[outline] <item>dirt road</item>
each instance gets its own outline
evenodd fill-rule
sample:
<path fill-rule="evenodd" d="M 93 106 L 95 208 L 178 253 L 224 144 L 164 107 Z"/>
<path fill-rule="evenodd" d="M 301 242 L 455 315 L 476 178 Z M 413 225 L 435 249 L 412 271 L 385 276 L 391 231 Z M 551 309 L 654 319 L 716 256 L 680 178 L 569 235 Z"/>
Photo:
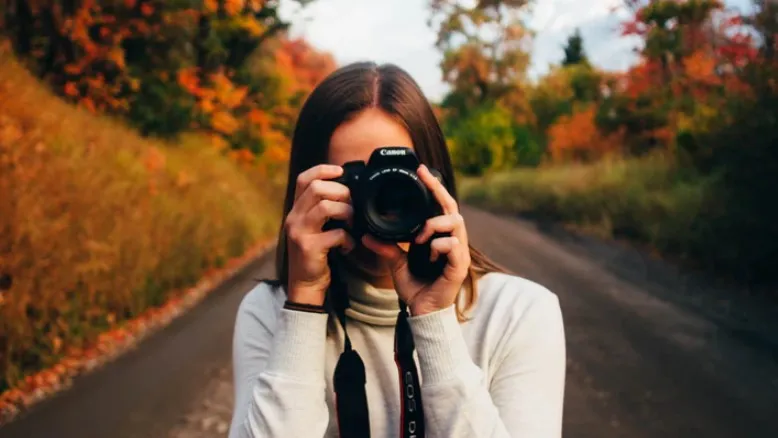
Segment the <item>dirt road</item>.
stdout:
<path fill-rule="evenodd" d="M 622 246 L 574 236 L 557 229 L 539 229 L 536 225 L 467 208 L 465 214 L 471 239 L 497 261 L 517 273 L 545 285 L 559 296 L 565 319 L 568 347 L 568 365 L 564 437 L 706 437 L 778 437 L 778 319 L 775 307 L 769 302 L 679 274 L 669 265 Z M 254 284 L 253 278 L 270 274 L 270 257 L 265 257 L 212 295 L 199 307 L 141 345 L 139 349 L 94 374 L 81 379 L 72 390 L 39 406 L 26 416 L 0 430 L 0 438 L 158 438 L 197 438 L 225 436 L 233 400 L 229 360 L 234 313 L 242 297 Z"/>

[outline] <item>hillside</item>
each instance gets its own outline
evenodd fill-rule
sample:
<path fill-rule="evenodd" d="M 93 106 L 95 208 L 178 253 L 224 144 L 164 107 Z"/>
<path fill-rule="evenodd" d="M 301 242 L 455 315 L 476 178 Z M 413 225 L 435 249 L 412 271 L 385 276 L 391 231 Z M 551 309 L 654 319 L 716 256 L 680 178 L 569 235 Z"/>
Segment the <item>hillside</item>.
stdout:
<path fill-rule="evenodd" d="M 154 306 L 161 305 L 210 270 L 215 269 L 272 235 L 276 226 L 276 216 L 264 178 L 244 164 L 239 165 L 196 134 L 185 134 L 179 141 L 167 142 L 144 138 L 120 122 L 62 101 L 31 75 L 12 55 L 7 43 L 0 47 L 0 228 L 0 275 L 6 274 L 11 283 L 10 290 L 0 291 L 0 394 L 30 372 L 56 364 L 62 357 L 77 354 L 102 332 L 114 328 Z"/>

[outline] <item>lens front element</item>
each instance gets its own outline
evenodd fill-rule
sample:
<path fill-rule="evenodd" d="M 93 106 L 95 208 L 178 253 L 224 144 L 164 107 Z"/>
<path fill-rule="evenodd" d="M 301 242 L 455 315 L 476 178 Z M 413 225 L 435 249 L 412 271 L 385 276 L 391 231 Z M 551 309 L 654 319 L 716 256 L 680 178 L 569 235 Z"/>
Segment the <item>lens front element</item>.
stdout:
<path fill-rule="evenodd" d="M 410 240 L 426 221 L 428 214 L 429 197 L 426 189 L 416 174 L 400 168 L 390 168 L 377 172 L 369 178 L 366 200 L 365 218 L 371 233 L 384 240 L 397 241 Z"/>

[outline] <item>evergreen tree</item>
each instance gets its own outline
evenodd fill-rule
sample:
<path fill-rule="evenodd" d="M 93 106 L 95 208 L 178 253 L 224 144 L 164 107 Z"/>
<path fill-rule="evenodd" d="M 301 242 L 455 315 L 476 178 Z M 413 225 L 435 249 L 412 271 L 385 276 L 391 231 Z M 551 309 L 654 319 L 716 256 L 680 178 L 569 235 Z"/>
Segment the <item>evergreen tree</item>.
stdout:
<path fill-rule="evenodd" d="M 568 38 L 567 44 L 564 49 L 565 57 L 562 63 L 563 66 L 567 66 L 579 64 L 588 64 L 589 62 L 583 47 L 583 39 L 579 29 L 576 29 Z"/>

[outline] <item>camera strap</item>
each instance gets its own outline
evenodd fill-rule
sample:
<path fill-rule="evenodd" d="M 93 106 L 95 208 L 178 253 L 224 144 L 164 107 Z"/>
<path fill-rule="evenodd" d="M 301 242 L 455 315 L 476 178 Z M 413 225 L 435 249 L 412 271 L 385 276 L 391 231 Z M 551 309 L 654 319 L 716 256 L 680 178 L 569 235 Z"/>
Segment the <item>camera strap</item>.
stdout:
<path fill-rule="evenodd" d="M 360 356 L 353 348 L 346 329 L 345 309 L 348 305 L 348 299 L 344 289 L 339 293 L 333 294 L 336 314 L 344 333 L 344 350 L 341 354 L 336 365 L 333 378 L 337 419 L 340 438 L 370 438 L 369 413 L 366 392 L 366 374 L 364 364 Z M 424 438 L 425 428 L 419 376 L 413 355 L 415 347 L 408 319 L 407 305 L 399 299 L 400 310 L 395 329 L 394 356 L 398 371 L 401 413 L 399 438 Z M 345 287 L 344 283 L 337 286 Z M 340 282 L 333 278 L 334 282 Z"/>
<path fill-rule="evenodd" d="M 420 386 L 418 372 L 413 355 L 415 347 L 408 319 L 407 305 L 400 299 L 400 307 L 395 332 L 395 361 L 397 365 L 400 387 L 401 413 L 401 429 L 400 438 L 420 438 L 425 436 L 425 428 Z"/>
<path fill-rule="evenodd" d="M 366 376 L 364 364 L 360 356 L 353 348 L 347 332 L 345 310 L 348 306 L 348 299 L 344 283 L 340 282 L 339 276 L 335 275 L 332 280 L 337 290 L 327 295 L 333 298 L 335 312 L 344 332 L 344 350 L 341 354 L 336 365 L 333 378 L 336 410 L 340 438 L 370 438 L 368 402 L 366 395 Z"/>

